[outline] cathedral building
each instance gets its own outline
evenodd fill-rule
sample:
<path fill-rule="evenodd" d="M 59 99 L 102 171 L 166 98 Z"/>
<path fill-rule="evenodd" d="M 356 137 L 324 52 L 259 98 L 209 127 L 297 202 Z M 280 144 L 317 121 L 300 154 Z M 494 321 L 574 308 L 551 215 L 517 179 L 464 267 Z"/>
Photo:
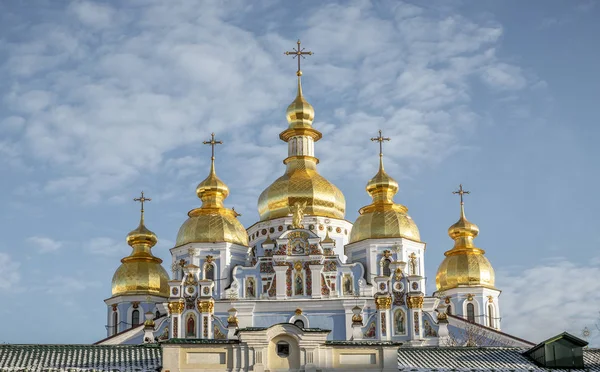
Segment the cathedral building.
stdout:
<path fill-rule="evenodd" d="M 192 207 L 177 234 L 176 244 L 171 250 L 170 275 L 151 250 L 159 238 L 144 225 L 144 206 L 150 199 L 140 195 L 141 215 L 139 226 L 126 236 L 132 253 L 123 258 L 112 279 L 112 295 L 105 300 L 107 337 L 86 349 L 12 350 L 20 355 L 36 352 L 54 365 L 105 370 L 160 370 L 172 372 L 191 370 L 230 371 L 302 371 L 430 369 L 458 368 L 479 369 L 483 366 L 464 362 L 464 346 L 495 346 L 477 357 L 498 369 L 538 369 L 553 339 L 540 346 L 502 332 L 500 290 L 495 287 L 495 273 L 483 250 L 474 244 L 480 229 L 465 217 L 462 184 L 455 193 L 461 197 L 457 220 L 447 231 L 454 244 L 443 257 L 426 257 L 440 263 L 436 277 L 437 291 L 426 294 L 425 272 L 426 246 L 406 206 L 398 202 L 398 183 L 384 168 L 383 143 L 389 140 L 380 132 L 371 140 L 379 144 L 379 161 L 365 187 L 373 202 L 361 208 L 354 224 L 345 219 L 345 198 L 340 189 L 318 173 L 317 142 L 323 137 L 313 122 L 316 112 L 303 94 L 299 61 L 305 52 L 299 47 L 288 53 L 298 58 L 297 95 L 286 110 L 287 124 L 278 137 L 289 145 L 282 176 L 273 181 L 258 197 L 259 221 L 246 228 L 238 221 L 238 213 L 224 204 L 231 190 L 217 174 L 216 146 L 222 143 L 213 135 L 204 143 L 212 147 L 209 175 L 196 186 L 200 207 Z M 579 351 L 583 345 L 582 340 L 563 334 L 559 342 Z M 586 362 L 599 366 L 588 352 Z M 93 359 L 88 365 L 76 358 Z M 454 365 L 444 354 L 457 358 Z M 532 357 L 522 356 L 527 349 Z"/>

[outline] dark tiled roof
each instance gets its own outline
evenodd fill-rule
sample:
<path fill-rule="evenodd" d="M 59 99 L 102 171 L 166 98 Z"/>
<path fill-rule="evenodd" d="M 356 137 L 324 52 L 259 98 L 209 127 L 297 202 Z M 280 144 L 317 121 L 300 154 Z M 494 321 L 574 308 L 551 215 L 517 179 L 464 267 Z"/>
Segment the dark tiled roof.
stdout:
<path fill-rule="evenodd" d="M 67 371 L 100 371 L 140 372 L 159 371 L 162 363 L 160 346 L 154 345 L 149 346 L 143 345 L 20 345 L 2 344 L 0 348 L 0 371 L 18 371 L 39 372 L 54 371 L 58 372 Z"/>
<path fill-rule="evenodd" d="M 523 355 L 524 349 L 518 348 L 488 347 L 400 347 L 398 351 L 398 362 L 400 371 L 520 371 L 547 371 L 548 369 L 538 366 L 531 360 Z M 600 349 L 584 349 L 584 365 L 586 371 L 600 371 Z M 577 370 L 569 370 L 573 372 Z"/>
<path fill-rule="evenodd" d="M 238 340 L 216 339 L 193 339 L 177 338 L 170 339 L 161 343 L 164 344 L 236 344 L 240 342 Z"/>
<path fill-rule="evenodd" d="M 324 342 L 326 345 L 339 346 L 400 346 L 404 343 L 401 342 L 389 341 L 376 341 L 362 340 L 352 341 L 333 340 Z"/>

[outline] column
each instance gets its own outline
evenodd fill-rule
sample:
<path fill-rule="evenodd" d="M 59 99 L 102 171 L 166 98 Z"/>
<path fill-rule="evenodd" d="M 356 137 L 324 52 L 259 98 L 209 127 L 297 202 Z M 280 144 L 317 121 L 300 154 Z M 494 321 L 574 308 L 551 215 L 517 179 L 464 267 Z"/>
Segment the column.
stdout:
<path fill-rule="evenodd" d="M 408 324 L 410 327 L 408 330 L 411 340 L 418 340 L 422 339 L 422 309 L 424 300 L 422 296 L 411 296 L 407 298 L 408 312 Z"/>
<path fill-rule="evenodd" d="M 183 323 L 181 320 L 181 314 L 183 311 L 185 306 L 182 301 L 178 301 L 174 302 L 169 302 L 168 306 L 169 312 L 172 318 L 170 333 L 170 338 L 185 338 L 185 334 L 183 332 Z"/>
<path fill-rule="evenodd" d="M 288 268 L 287 264 L 284 266 L 274 266 L 274 268 L 276 275 L 276 299 L 285 299 L 286 297 L 286 275 Z"/>
<path fill-rule="evenodd" d="M 211 299 L 207 300 L 198 300 L 197 306 L 200 311 L 200 333 L 199 338 L 206 339 L 210 339 L 214 338 L 213 333 L 213 324 L 211 319 L 214 308 L 214 301 Z"/>
<path fill-rule="evenodd" d="M 391 296 L 387 295 L 384 295 L 376 298 L 377 320 L 379 339 L 383 341 L 391 339 L 390 316 L 391 300 Z"/>
<path fill-rule="evenodd" d="M 309 265 L 311 271 L 312 281 L 312 298 L 322 298 L 321 291 L 321 273 L 324 266 L 325 265 Z"/>

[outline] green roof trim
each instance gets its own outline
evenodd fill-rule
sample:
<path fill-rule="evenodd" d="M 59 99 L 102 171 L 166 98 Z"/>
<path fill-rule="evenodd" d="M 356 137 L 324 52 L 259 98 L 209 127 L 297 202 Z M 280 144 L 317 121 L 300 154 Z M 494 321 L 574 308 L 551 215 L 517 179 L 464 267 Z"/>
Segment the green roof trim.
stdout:
<path fill-rule="evenodd" d="M 161 342 L 161 344 L 218 344 L 236 344 L 240 342 L 238 340 L 218 339 L 194 339 L 178 338 L 174 338 Z"/>

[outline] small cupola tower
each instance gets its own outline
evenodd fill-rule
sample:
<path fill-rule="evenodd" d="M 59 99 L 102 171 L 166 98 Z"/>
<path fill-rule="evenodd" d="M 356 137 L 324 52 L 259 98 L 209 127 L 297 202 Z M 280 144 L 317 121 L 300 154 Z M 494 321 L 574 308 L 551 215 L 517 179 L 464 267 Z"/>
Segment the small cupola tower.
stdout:
<path fill-rule="evenodd" d="M 460 219 L 448 229 L 448 234 L 455 242 L 453 248 L 445 252 L 445 258 L 438 268 L 436 279 L 437 290 L 435 294 L 443 300 L 446 304 L 447 313 L 461 317 L 469 321 L 500 330 L 500 318 L 498 298 L 500 294 L 499 290 L 495 288 L 495 275 L 493 267 L 485 255 L 485 251 L 475 246 L 473 242 L 479 233 L 479 227 L 466 219 L 463 198 L 465 194 L 471 194 L 460 185 L 459 190 L 452 192 L 460 196 Z"/>
<path fill-rule="evenodd" d="M 127 243 L 133 250 L 131 254 L 121 260 L 122 263 L 113 275 L 112 284 L 112 297 L 104 301 L 108 305 L 107 328 L 107 335 L 110 336 L 142 324 L 146 313 L 151 312 L 155 318 L 167 312 L 163 305 L 168 297 L 168 285 L 169 277 L 162 265 L 162 260 L 152 254 L 151 250 L 156 244 L 158 240 L 155 234 L 145 226 L 144 215 L 144 203 L 150 201 L 150 198 L 145 198 L 143 191 L 140 198 L 135 198 L 141 205 L 141 214 L 139 226 L 128 234 L 126 239 Z"/>

